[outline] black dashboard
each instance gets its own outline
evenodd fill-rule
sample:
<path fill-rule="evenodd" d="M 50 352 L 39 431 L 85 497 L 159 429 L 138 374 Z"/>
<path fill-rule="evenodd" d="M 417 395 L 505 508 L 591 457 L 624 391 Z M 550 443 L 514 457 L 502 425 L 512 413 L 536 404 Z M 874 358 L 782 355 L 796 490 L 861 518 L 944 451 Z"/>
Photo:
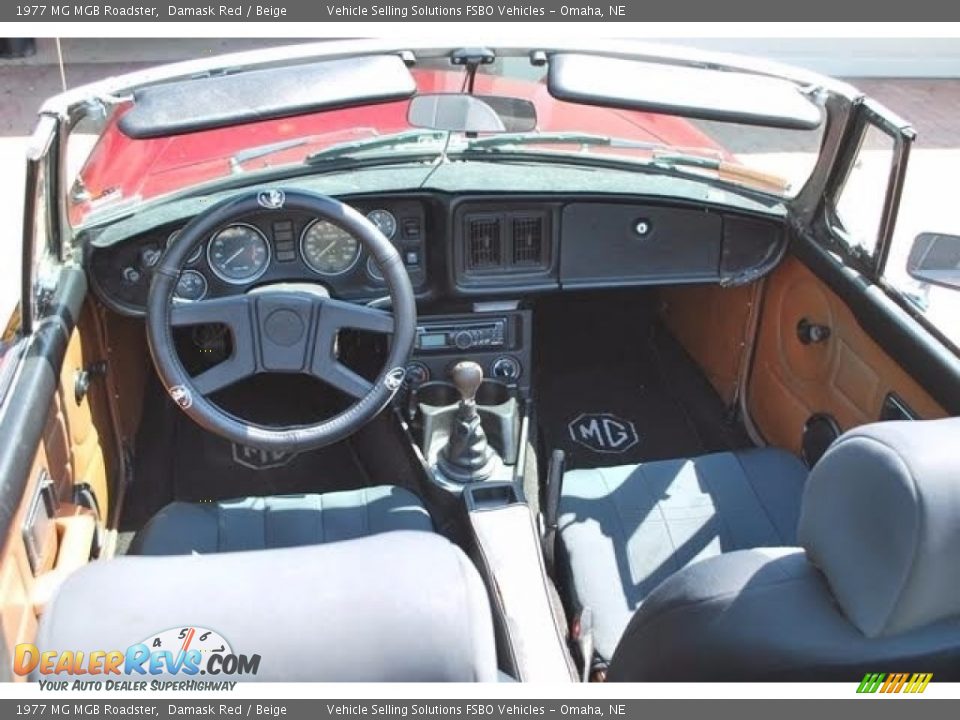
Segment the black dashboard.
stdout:
<path fill-rule="evenodd" d="M 753 215 L 722 208 L 625 197 L 453 195 L 423 192 L 391 195 L 341 197 L 343 201 L 365 214 L 398 247 L 418 299 L 517 299 L 531 292 L 657 284 L 705 283 L 740 284 L 762 276 L 776 265 L 786 248 L 783 217 Z M 387 295 L 377 264 L 356 239 L 329 222 L 294 212 L 263 211 L 216 230 L 191 254 L 176 291 L 181 300 L 195 300 L 241 293 L 259 285 L 288 282 L 323 283 L 334 297 L 365 302 Z M 125 314 L 143 315 L 153 269 L 189 218 L 179 218 L 106 244 L 87 243 L 87 265 L 95 291 L 108 306 Z"/>

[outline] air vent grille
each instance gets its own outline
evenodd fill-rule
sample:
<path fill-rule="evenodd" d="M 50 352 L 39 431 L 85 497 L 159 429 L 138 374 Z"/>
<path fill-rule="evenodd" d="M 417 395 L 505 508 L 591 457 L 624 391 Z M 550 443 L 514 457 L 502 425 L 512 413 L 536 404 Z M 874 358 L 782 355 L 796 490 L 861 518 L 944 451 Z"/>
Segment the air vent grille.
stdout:
<path fill-rule="evenodd" d="M 468 219 L 467 230 L 467 267 L 475 270 L 496 267 L 501 264 L 502 230 L 500 219 L 495 217 L 476 217 Z"/>
<path fill-rule="evenodd" d="M 512 256 L 514 265 L 541 265 L 543 260 L 543 217 L 515 217 L 512 222 L 513 251 Z"/>

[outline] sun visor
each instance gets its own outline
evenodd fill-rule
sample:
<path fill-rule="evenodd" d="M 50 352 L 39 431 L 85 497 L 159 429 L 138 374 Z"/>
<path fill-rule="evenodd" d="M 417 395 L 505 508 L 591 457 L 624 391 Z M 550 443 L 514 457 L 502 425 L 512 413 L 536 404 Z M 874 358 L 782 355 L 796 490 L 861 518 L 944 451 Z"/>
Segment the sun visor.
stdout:
<path fill-rule="evenodd" d="M 786 79 L 735 71 L 661 64 L 617 58 L 565 53 L 551 55 L 548 82 L 549 93 L 556 99 L 577 103 L 622 108 L 694 118 L 793 129 L 811 130 L 822 123 L 822 109 L 794 83 Z"/>
<path fill-rule="evenodd" d="M 379 55 L 330 60 L 308 64 L 250 70 L 230 74 L 176 81 L 140 88 L 134 92 L 134 105 L 119 121 L 120 131 L 134 139 L 154 138 L 346 107 L 407 99 L 416 92 L 415 81 L 401 58 L 395 55 Z"/>

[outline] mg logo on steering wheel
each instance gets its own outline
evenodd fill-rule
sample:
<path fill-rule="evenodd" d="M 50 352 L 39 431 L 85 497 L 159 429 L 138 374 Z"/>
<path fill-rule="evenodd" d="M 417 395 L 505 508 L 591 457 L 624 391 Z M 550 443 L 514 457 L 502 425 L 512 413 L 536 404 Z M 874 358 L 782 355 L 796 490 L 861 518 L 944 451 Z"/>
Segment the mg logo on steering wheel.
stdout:
<path fill-rule="evenodd" d="M 633 423 L 609 413 L 592 413 L 580 415 L 568 424 L 571 440 L 596 452 L 607 453 L 621 453 L 636 445 L 640 440 Z"/>

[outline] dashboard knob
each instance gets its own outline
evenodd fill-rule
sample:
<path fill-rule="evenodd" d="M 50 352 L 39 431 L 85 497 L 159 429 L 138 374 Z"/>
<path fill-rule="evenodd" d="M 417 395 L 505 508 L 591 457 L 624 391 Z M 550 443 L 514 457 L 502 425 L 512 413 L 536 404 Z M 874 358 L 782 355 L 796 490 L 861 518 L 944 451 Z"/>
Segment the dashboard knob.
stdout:
<path fill-rule="evenodd" d="M 455 334 L 454 339 L 455 346 L 459 349 L 463 350 L 468 349 L 473 346 L 473 338 L 469 331 L 461 330 Z"/>
<path fill-rule="evenodd" d="M 430 371 L 423 363 L 417 362 L 409 362 L 405 368 L 405 377 L 404 381 L 407 387 L 415 387 L 427 382 L 430 378 Z"/>
<path fill-rule="evenodd" d="M 494 377 L 509 380 L 513 380 L 518 379 L 522 371 L 521 365 L 517 359 L 511 356 L 501 356 L 495 360 L 492 366 L 492 373 Z"/>

